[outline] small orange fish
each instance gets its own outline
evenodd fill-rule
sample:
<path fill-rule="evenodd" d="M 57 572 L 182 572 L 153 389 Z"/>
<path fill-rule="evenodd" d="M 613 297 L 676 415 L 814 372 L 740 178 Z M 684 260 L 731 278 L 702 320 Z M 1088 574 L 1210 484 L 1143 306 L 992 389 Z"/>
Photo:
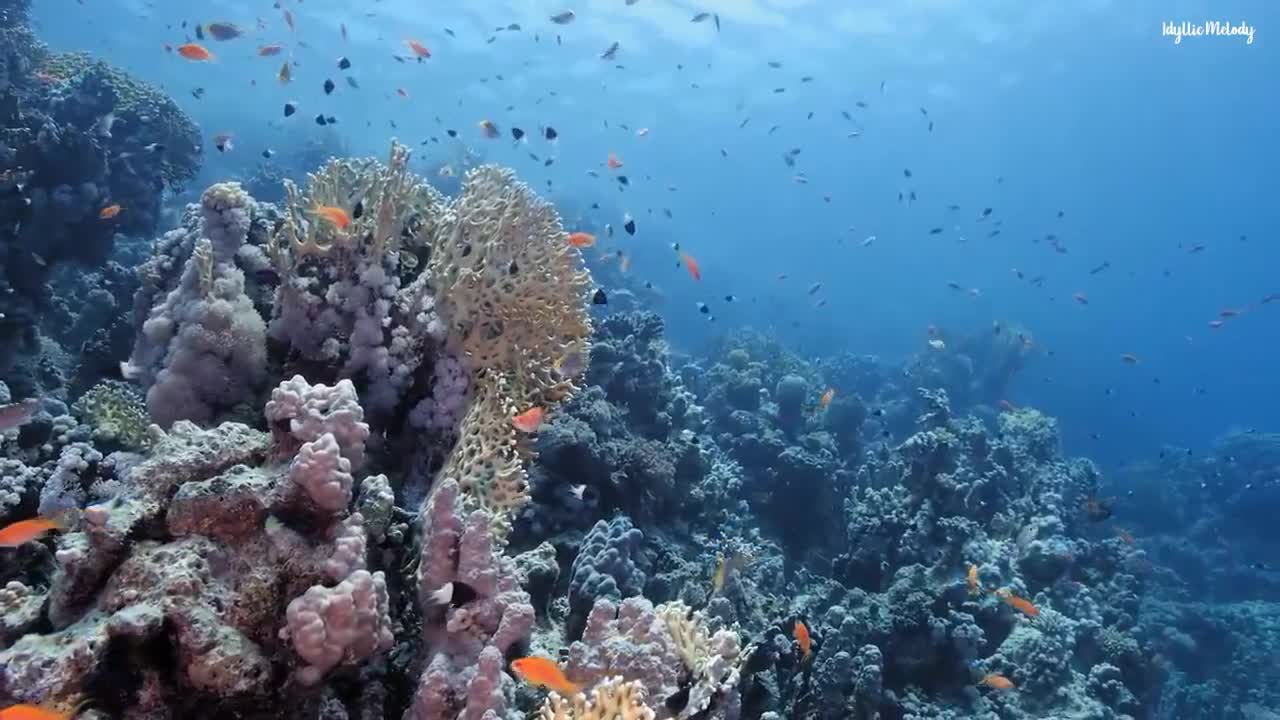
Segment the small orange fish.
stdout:
<path fill-rule="evenodd" d="M 12 523 L 0 530 L 0 547 L 13 548 L 38 539 L 55 530 L 61 531 L 65 529 L 63 522 L 57 519 L 37 517 Z"/>
<path fill-rule="evenodd" d="M 834 397 L 835 393 L 834 388 L 829 388 L 820 398 L 819 403 L 821 408 L 826 409 Z"/>
<path fill-rule="evenodd" d="M 569 234 L 568 239 L 569 244 L 578 248 L 585 248 L 594 246 L 595 242 L 595 236 L 589 233 L 583 232 L 574 232 Z"/>
<path fill-rule="evenodd" d="M 282 84 L 287 84 L 291 79 L 291 70 L 290 63 L 286 60 L 282 65 L 277 77 L 278 81 Z"/>
<path fill-rule="evenodd" d="M 802 657 L 802 662 L 810 659 L 811 654 L 812 640 L 808 629 L 803 621 L 797 620 L 794 625 L 793 634 L 801 651 Z"/>
<path fill-rule="evenodd" d="M 213 55 L 204 47 L 197 43 L 187 43 L 177 47 L 177 53 L 188 60 L 197 61 L 209 61 L 213 59 Z"/>
<path fill-rule="evenodd" d="M 275 56 L 279 54 L 283 50 L 283 46 L 279 43 L 260 45 L 257 50 L 257 55 L 262 57 Z"/>
<path fill-rule="evenodd" d="M 408 98 L 408 94 L 406 89 L 402 88 L 397 88 L 397 91 L 396 91 L 399 95 L 403 97 Z"/>
<path fill-rule="evenodd" d="M 486 118 L 485 120 L 480 121 L 478 125 L 483 135 L 489 139 L 494 139 L 500 136 L 500 132 L 496 124 Z"/>
<path fill-rule="evenodd" d="M 545 657 L 523 657 L 511 661 L 511 668 L 514 673 L 526 682 L 536 687 L 546 688 L 564 696 L 572 696 L 581 691 L 581 686 L 569 680 L 556 662 Z"/>
<path fill-rule="evenodd" d="M 997 673 L 992 673 L 982 677 L 981 684 L 996 690 L 1009 690 L 1015 687 L 1014 683 L 1006 677 Z"/>
<path fill-rule="evenodd" d="M 512 418 L 512 424 L 518 430 L 525 433 L 531 433 L 536 432 L 544 420 L 545 412 L 543 408 L 535 406 L 524 412 L 517 415 Z"/>
<path fill-rule="evenodd" d="M 974 564 L 970 564 L 966 576 L 966 580 L 969 596 L 977 596 L 980 592 L 980 582 L 978 572 L 978 567 Z"/>
<path fill-rule="evenodd" d="M 624 164 L 614 153 L 609 153 L 607 160 L 607 165 L 609 169 L 614 170 L 622 168 Z"/>
<path fill-rule="evenodd" d="M 77 716 L 90 704 L 87 700 L 80 703 L 70 711 L 61 711 L 30 704 L 19 704 L 0 709 L 0 720 L 71 720 Z"/>
<path fill-rule="evenodd" d="M 98 215 L 99 218 L 105 220 L 114 218 L 119 215 L 123 209 L 120 204 L 116 203 L 103 208 Z"/>
<path fill-rule="evenodd" d="M 416 40 L 412 39 L 406 39 L 405 41 L 406 45 L 410 48 L 414 55 L 420 58 L 430 58 L 432 55 L 428 48 Z"/>
<path fill-rule="evenodd" d="M 1031 602 L 1004 589 L 996 590 L 997 595 L 1007 604 L 1030 617 L 1036 617 L 1040 614 L 1040 610 Z"/>
<path fill-rule="evenodd" d="M 701 274 L 699 265 L 695 259 L 686 253 L 682 253 L 680 256 L 693 280 L 697 281 L 701 281 Z"/>
<path fill-rule="evenodd" d="M 1123 363 L 1130 365 L 1134 365 L 1138 364 L 1139 360 L 1134 354 L 1125 353 L 1120 356 Z"/>
<path fill-rule="evenodd" d="M 322 205 L 317 205 L 314 209 L 315 213 L 332 223 L 339 229 L 345 230 L 350 224 L 351 220 L 348 214 L 340 208 L 332 206 Z"/>

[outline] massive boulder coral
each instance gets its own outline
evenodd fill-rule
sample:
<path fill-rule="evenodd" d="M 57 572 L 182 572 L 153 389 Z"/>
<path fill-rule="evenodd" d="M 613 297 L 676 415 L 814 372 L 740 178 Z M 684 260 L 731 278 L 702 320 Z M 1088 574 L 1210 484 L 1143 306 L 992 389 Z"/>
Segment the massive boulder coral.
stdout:
<path fill-rule="evenodd" d="M 291 688 L 276 681 L 281 670 L 297 664 L 297 681 L 310 685 L 339 666 L 357 666 L 391 643 L 389 605 L 383 574 L 365 569 L 365 533 L 361 517 L 314 501 L 296 487 L 325 487 L 318 480 L 304 481 L 298 475 L 310 473 L 340 484 L 350 461 L 290 463 L 290 457 L 273 461 L 270 435 L 230 422 L 208 430 L 180 420 L 167 432 L 156 430 L 146 458 L 130 466 L 111 501 L 88 507 L 78 529 L 58 537 L 55 570 L 45 598 L 44 626 L 27 624 L 27 632 L 0 654 L 0 700 L 35 702 L 72 701 L 89 696 L 96 705 L 117 714 L 148 715 L 173 710 L 187 717 L 208 716 L 195 708 L 202 699 L 217 699 L 221 708 L 245 710 L 268 699 L 276 704 Z M 146 646 L 171 647 L 172 663 L 138 653 Z M 334 421 L 318 436 L 338 453 Z M 101 677 L 122 672 L 124 683 L 104 684 Z M 282 641 L 291 641 L 303 663 L 298 663 Z M 314 446 L 295 436 L 292 447 Z M 14 587 L 14 599 L 31 595 Z M 122 669 L 120 658 L 136 656 Z"/>

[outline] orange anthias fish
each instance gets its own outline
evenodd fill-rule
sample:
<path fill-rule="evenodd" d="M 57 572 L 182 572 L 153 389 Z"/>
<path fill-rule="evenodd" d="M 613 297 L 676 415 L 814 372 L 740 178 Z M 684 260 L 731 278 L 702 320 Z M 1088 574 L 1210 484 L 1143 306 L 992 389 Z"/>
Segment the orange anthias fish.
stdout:
<path fill-rule="evenodd" d="M 545 409 L 536 406 L 524 412 L 517 415 L 512 418 L 512 424 L 518 430 L 525 433 L 531 433 L 536 432 L 542 423 L 545 417 Z"/>
<path fill-rule="evenodd" d="M 260 45 L 257 51 L 258 56 L 266 57 L 278 55 L 283 49 L 283 45 L 279 43 L 271 43 L 273 44 Z"/>
<path fill-rule="evenodd" d="M 589 233 L 583 232 L 574 232 L 569 234 L 568 239 L 569 244 L 574 247 L 585 248 L 594 246 L 595 242 L 595 236 Z"/>
<path fill-rule="evenodd" d="M 314 208 L 314 212 L 330 222 L 340 229 L 345 229 L 350 225 L 351 220 L 348 214 L 340 208 L 332 206 L 322 205 L 318 205 Z"/>
<path fill-rule="evenodd" d="M 967 571 L 966 580 L 969 596 L 978 596 L 981 590 L 978 572 L 978 567 L 974 564 L 970 564 Z"/>
<path fill-rule="evenodd" d="M 614 170 L 622 168 L 624 164 L 614 153 L 609 153 L 607 160 L 607 165 L 609 169 Z"/>
<path fill-rule="evenodd" d="M 88 701 L 83 701 L 70 711 L 61 711 L 30 704 L 19 704 L 0 709 L 0 720 L 71 720 L 80 714 L 89 705 Z"/>
<path fill-rule="evenodd" d="M 835 395 L 835 391 L 834 388 L 830 388 L 825 392 L 824 392 L 819 401 L 820 407 L 824 409 L 828 407 Z"/>
<path fill-rule="evenodd" d="M 701 274 L 699 265 L 693 257 L 683 252 L 680 256 L 693 280 L 697 281 L 701 281 Z"/>
<path fill-rule="evenodd" d="M 979 683 L 996 690 L 1009 690 L 1015 687 L 1014 683 L 1006 677 L 997 673 L 993 673 L 985 675 Z"/>
<path fill-rule="evenodd" d="M 996 590 L 997 595 L 1007 604 L 1030 617 L 1036 617 L 1040 614 L 1040 610 L 1031 602 L 1004 589 Z"/>
<path fill-rule="evenodd" d="M 208 61 L 213 59 L 213 55 L 204 47 L 197 43 L 187 43 L 177 47 L 178 54 L 187 59 L 195 61 Z"/>
<path fill-rule="evenodd" d="M 65 529 L 65 525 L 60 520 L 43 517 L 38 517 L 9 524 L 0 530 L 0 547 L 14 548 L 42 537 L 52 531 Z"/>
<path fill-rule="evenodd" d="M 796 620 L 794 627 L 793 634 L 801 651 L 802 657 L 802 661 L 808 661 L 811 655 L 812 641 L 808 628 L 802 620 Z"/>
<path fill-rule="evenodd" d="M 546 688 L 564 696 L 571 696 L 581 691 L 581 686 L 569 680 L 556 662 L 544 657 L 523 657 L 512 661 L 511 668 L 514 673 L 526 682 L 536 687 Z"/>
<path fill-rule="evenodd" d="M 410 48 L 414 55 L 420 58 L 431 58 L 431 53 L 427 47 L 423 45 L 418 41 L 413 39 L 406 39 L 405 41 L 406 45 Z"/>
<path fill-rule="evenodd" d="M 103 220 L 115 218 L 123 209 L 120 204 L 116 203 L 109 206 L 105 207 L 99 212 L 98 217 Z"/>

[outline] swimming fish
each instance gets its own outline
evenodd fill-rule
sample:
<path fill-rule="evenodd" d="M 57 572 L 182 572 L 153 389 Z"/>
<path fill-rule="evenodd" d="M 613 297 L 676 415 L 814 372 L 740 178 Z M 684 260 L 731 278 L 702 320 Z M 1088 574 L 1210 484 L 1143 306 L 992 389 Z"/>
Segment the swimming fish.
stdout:
<path fill-rule="evenodd" d="M 209 61 L 213 59 L 213 55 L 203 46 L 197 43 L 187 43 L 177 47 L 177 51 L 179 55 L 186 59 L 194 61 Z"/>
<path fill-rule="evenodd" d="M 1139 360 L 1136 355 L 1128 353 L 1123 353 L 1120 357 L 1123 363 L 1130 365 L 1134 365 L 1138 364 Z"/>
<path fill-rule="evenodd" d="M 580 501 L 584 499 L 584 493 L 586 488 L 585 484 L 571 485 L 569 489 L 571 495 L 576 499 Z"/>
<path fill-rule="evenodd" d="M 618 42 L 615 41 L 604 51 L 600 54 L 600 58 L 604 60 L 611 60 L 615 58 L 620 46 Z"/>
<path fill-rule="evenodd" d="M 1030 617 L 1039 617 L 1040 611 L 1033 603 L 1026 599 L 1013 594 L 1006 589 L 1001 588 L 994 593 L 1008 605 Z"/>
<path fill-rule="evenodd" d="M 800 620 L 796 620 L 793 632 L 795 638 L 801 651 L 802 662 L 809 661 L 811 654 L 812 640 L 808 629 L 804 622 Z"/>
<path fill-rule="evenodd" d="M 970 564 L 966 576 L 966 580 L 969 596 L 978 596 L 981 590 L 978 572 L 978 568 L 976 564 Z"/>
<path fill-rule="evenodd" d="M 435 607 L 444 606 L 460 607 L 475 599 L 478 595 L 475 589 L 461 581 L 453 581 L 444 584 L 438 589 L 428 595 L 426 605 Z"/>
<path fill-rule="evenodd" d="M 496 124 L 489 120 L 486 119 L 479 122 L 478 126 L 485 137 L 491 139 L 496 138 L 501 134 Z"/>
<path fill-rule="evenodd" d="M 635 235 L 636 231 L 636 225 L 633 217 L 628 213 L 624 213 L 624 222 L 623 227 L 625 232 L 629 235 Z"/>
<path fill-rule="evenodd" d="M 430 50 L 415 39 L 406 39 L 405 43 L 411 50 L 414 55 L 419 58 L 429 58 L 432 56 Z"/>
<path fill-rule="evenodd" d="M 550 21 L 556 24 L 565 25 L 571 23 L 577 17 L 573 10 L 567 10 L 560 13 L 550 16 Z"/>
<path fill-rule="evenodd" d="M 69 711 L 60 711 L 51 709 L 47 707 L 23 703 L 10 706 L 0 710 L 0 720 L 71 720 L 79 715 L 89 705 L 89 701 L 85 700 Z"/>
<path fill-rule="evenodd" d="M 222 41 L 230 40 L 242 36 L 244 31 L 240 27 L 233 23 L 227 22 L 211 22 L 204 28 L 215 40 Z"/>
<path fill-rule="evenodd" d="M 31 541 L 37 540 L 54 530 L 65 530 L 65 525 L 61 520 L 53 518 L 37 517 L 12 523 L 0 530 L 0 547 L 13 548 Z"/>
<path fill-rule="evenodd" d="M 592 305 L 607 305 L 608 303 L 607 295 L 603 289 L 598 287 L 592 297 Z"/>
<path fill-rule="evenodd" d="M 996 690 L 1008 690 L 1015 687 L 1014 683 L 1006 677 L 1000 674 L 994 673 L 985 675 L 979 683 Z"/>
<path fill-rule="evenodd" d="M 350 224 L 351 220 L 347 212 L 340 208 L 326 205 L 317 205 L 314 209 L 315 214 L 330 222 L 339 229 L 345 230 Z"/>
<path fill-rule="evenodd" d="M 1089 301 L 1087 295 L 1082 292 L 1077 292 L 1072 295 L 1073 300 L 1082 305 L 1088 305 Z"/>
<path fill-rule="evenodd" d="M 690 276 L 696 281 L 700 281 L 702 276 L 700 270 L 700 266 L 694 258 L 686 253 L 681 253 L 680 258 L 684 263 Z"/>
<path fill-rule="evenodd" d="M 227 134 L 220 134 L 213 137 L 214 147 L 220 152 L 227 152 L 234 149 L 233 139 L 231 135 Z"/>
<path fill-rule="evenodd" d="M 323 84 L 323 89 L 326 95 L 332 94 L 337 85 L 330 79 L 326 79 Z"/>
<path fill-rule="evenodd" d="M 295 102 L 286 102 L 283 109 L 283 113 L 285 117 L 289 117 L 293 115 L 297 111 L 297 106 Z"/>
<path fill-rule="evenodd" d="M 0 405 L 0 432 L 19 427 L 27 423 L 40 407 L 40 402 L 35 398 L 28 398 L 19 402 L 10 404 Z M 103 217 L 109 208 L 105 208 L 98 217 Z M 115 212 L 119 213 L 119 206 L 114 204 Z M 106 217 L 113 217 L 114 213 Z"/>
<path fill-rule="evenodd" d="M 512 661 L 511 668 L 516 675 L 531 685 L 552 690 L 563 696 L 570 697 L 579 692 L 581 688 L 578 684 L 571 682 L 565 675 L 557 663 L 550 659 L 541 657 L 523 657 Z"/>
<path fill-rule="evenodd" d="M 344 56 L 338 59 L 338 68 L 341 70 L 345 70 L 350 69 L 351 63 L 349 59 Z"/>
<path fill-rule="evenodd" d="M 819 404 L 822 409 L 824 409 L 828 407 L 835 395 L 835 391 L 834 388 L 830 388 L 822 394 L 819 400 Z"/>
<path fill-rule="evenodd" d="M 700 23 L 705 21 L 711 18 L 711 13 L 705 12 L 699 12 L 691 18 L 690 22 L 695 23 Z"/>
<path fill-rule="evenodd" d="M 726 555 L 718 556 L 716 569 L 713 576 L 711 593 L 714 595 L 722 590 L 730 575 L 736 570 L 744 566 L 752 557 L 746 553 L 735 550 Z"/>
<path fill-rule="evenodd" d="M 287 84 L 291 79 L 291 67 L 289 62 L 285 60 L 277 76 L 278 81 L 283 84 Z"/>
<path fill-rule="evenodd" d="M 544 419 L 545 415 L 545 411 L 540 407 L 535 407 L 517 415 L 512 418 L 512 424 L 518 430 L 525 433 L 532 433 L 537 431 Z"/>
<path fill-rule="evenodd" d="M 609 153 L 607 160 L 607 165 L 609 169 L 614 170 L 622 168 L 625 164 L 613 153 Z"/>
<path fill-rule="evenodd" d="M 569 234 L 568 239 L 569 244 L 575 247 L 582 248 L 592 247 L 595 243 L 595 236 L 589 233 L 583 232 L 574 232 Z"/>
<path fill-rule="evenodd" d="M 279 43 L 274 43 L 272 44 L 260 45 L 257 50 L 257 55 L 263 57 L 275 56 L 280 54 L 284 47 Z"/>
<path fill-rule="evenodd" d="M 99 219 L 111 219 L 116 217 L 123 209 L 121 205 L 116 203 L 103 208 L 98 215 Z"/>

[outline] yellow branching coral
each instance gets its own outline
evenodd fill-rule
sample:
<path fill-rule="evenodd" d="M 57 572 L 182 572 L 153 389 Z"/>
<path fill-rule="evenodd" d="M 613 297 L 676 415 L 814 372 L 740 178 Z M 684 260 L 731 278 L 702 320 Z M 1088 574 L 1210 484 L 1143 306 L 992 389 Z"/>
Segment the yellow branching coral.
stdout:
<path fill-rule="evenodd" d="M 706 709 L 715 697 L 731 693 L 738 683 L 740 674 L 738 663 L 740 652 L 740 643 L 737 633 L 728 629 L 720 629 L 713 634 L 708 632 L 705 615 L 700 611 L 694 612 L 678 600 L 660 605 L 656 610 L 665 623 L 678 653 L 695 682 L 690 689 L 688 705 L 680 714 L 680 718 L 690 717 Z"/>
<path fill-rule="evenodd" d="M 566 699 L 554 693 L 546 700 L 540 712 L 540 720 L 654 720 L 655 712 L 644 704 L 644 688 L 637 682 L 623 682 L 622 678 L 612 678 L 601 682 L 592 690 L 590 698 L 580 692 L 570 699 Z"/>
<path fill-rule="evenodd" d="M 585 348 L 591 333 L 587 296 L 592 282 L 578 250 L 570 246 L 556 210 L 506 169 L 485 165 L 467 173 L 462 194 L 446 212 L 433 239 L 425 276 L 437 294 L 439 311 L 448 328 L 450 345 L 462 354 L 472 374 L 473 403 L 461 427 L 461 438 L 446 464 L 441 476 L 455 478 L 483 508 L 509 512 L 527 500 L 523 439 L 511 423 L 512 416 L 536 406 L 545 409 L 568 398 L 576 389 L 571 379 L 558 374 L 557 363 L 568 354 Z"/>
<path fill-rule="evenodd" d="M 311 255 L 328 256 L 339 250 L 362 253 L 374 261 L 389 252 L 395 252 L 424 233 L 430 238 L 444 203 L 442 195 L 408 171 L 409 148 L 393 141 L 386 165 L 372 158 L 354 159 L 333 159 L 318 171 L 309 175 L 305 192 L 290 180 L 285 180 L 286 200 L 285 221 L 272 243 L 272 259 L 283 276 Z M 340 207 L 352 220 L 345 229 L 318 216 L 315 209 L 319 206 Z"/>

